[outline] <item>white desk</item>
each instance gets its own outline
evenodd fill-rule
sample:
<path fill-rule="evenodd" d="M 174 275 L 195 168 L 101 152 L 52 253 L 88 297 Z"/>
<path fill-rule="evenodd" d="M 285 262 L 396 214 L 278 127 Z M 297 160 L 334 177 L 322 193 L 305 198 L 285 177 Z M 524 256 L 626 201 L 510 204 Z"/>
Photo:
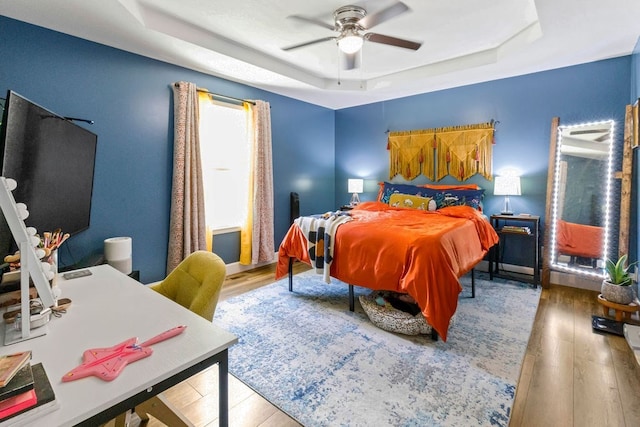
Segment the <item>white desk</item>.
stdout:
<path fill-rule="evenodd" d="M 219 363 L 220 426 L 228 426 L 228 348 L 238 341 L 236 337 L 127 276 L 106 264 L 90 268 L 93 275 L 64 281 L 60 275 L 58 282 L 64 298 L 70 298 L 73 304 L 61 318 L 52 317 L 47 335 L 2 347 L 2 353 L 32 350 L 32 363 L 42 362 L 54 389 L 59 408 L 29 425 L 36 426 L 100 425 L 140 403 L 214 364 Z M 63 375 L 81 363 L 83 351 L 91 348 L 112 346 L 132 337 L 138 337 L 140 343 L 177 325 L 187 325 L 186 329 L 182 334 L 151 346 L 154 354 L 127 366 L 117 378 L 110 382 L 91 377 L 65 383 L 61 381 Z M 0 339 L 4 334 L 4 324 L 0 329 Z"/>

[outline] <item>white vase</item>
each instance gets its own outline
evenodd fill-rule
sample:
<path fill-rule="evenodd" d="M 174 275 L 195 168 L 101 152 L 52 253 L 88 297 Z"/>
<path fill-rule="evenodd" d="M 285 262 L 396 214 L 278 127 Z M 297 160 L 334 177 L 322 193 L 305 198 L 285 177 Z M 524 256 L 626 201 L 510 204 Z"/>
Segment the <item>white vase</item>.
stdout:
<path fill-rule="evenodd" d="M 602 297 L 608 301 L 619 304 L 627 305 L 631 303 L 635 300 L 635 296 L 633 286 L 622 286 L 610 283 L 607 280 L 603 280 L 601 290 Z"/>

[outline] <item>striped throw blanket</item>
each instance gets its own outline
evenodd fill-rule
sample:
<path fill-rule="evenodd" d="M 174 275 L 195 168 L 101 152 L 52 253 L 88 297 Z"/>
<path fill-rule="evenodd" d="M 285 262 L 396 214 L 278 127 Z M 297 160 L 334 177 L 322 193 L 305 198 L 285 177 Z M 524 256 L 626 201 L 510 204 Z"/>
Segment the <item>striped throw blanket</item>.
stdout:
<path fill-rule="evenodd" d="M 333 259 L 334 241 L 334 237 L 338 227 L 342 224 L 351 220 L 351 216 L 347 213 L 338 211 L 339 212 L 331 212 L 321 215 L 305 216 L 297 218 L 294 222 L 302 231 L 307 240 L 307 249 L 312 266 L 318 274 L 323 274 L 323 278 L 326 283 L 330 283 L 330 266 Z"/>

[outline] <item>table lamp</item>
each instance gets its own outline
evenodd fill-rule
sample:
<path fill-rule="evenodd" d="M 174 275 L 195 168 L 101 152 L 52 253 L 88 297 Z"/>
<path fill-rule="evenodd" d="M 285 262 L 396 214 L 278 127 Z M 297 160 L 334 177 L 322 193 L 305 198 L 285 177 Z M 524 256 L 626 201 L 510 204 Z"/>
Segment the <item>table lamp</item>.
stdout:
<path fill-rule="evenodd" d="M 508 175 L 504 176 L 496 176 L 494 183 L 494 195 L 505 195 L 504 208 L 501 214 L 504 215 L 513 215 L 510 204 L 509 196 L 516 195 L 521 195 L 520 177 L 513 175 Z"/>
<path fill-rule="evenodd" d="M 363 192 L 363 179 L 348 179 L 348 192 L 353 194 L 350 203 L 351 206 L 354 206 L 360 203 L 358 194 Z"/>

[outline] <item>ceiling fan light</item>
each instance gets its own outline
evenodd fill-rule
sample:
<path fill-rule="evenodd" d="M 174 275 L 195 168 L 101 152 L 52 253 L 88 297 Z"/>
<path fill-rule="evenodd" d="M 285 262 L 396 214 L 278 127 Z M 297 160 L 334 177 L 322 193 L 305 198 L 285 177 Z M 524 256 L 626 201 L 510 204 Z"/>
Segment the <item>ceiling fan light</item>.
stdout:
<path fill-rule="evenodd" d="M 352 35 L 347 35 L 339 39 L 338 42 L 339 49 L 343 52 L 347 54 L 352 54 L 360 50 L 363 44 L 363 38 L 358 35 L 350 34 Z"/>

